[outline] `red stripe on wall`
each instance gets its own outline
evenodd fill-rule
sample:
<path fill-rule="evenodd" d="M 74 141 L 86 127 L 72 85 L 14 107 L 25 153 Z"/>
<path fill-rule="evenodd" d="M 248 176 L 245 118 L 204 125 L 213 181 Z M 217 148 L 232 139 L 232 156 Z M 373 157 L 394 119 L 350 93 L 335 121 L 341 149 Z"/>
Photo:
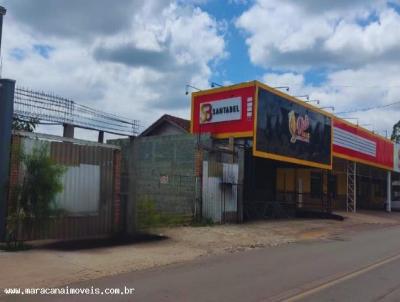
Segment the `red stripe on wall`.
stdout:
<path fill-rule="evenodd" d="M 334 119 L 333 122 L 333 126 L 344 130 L 352 133 L 360 137 L 368 139 L 376 143 L 376 155 L 375 157 L 346 148 L 341 146 L 333 145 L 333 152 L 338 154 L 342 154 L 349 157 L 353 158 L 355 160 L 359 159 L 370 162 L 370 163 L 384 166 L 390 169 L 393 169 L 393 157 L 394 147 L 392 143 L 376 135 L 370 133 L 359 127 L 350 125 L 344 122 Z"/>

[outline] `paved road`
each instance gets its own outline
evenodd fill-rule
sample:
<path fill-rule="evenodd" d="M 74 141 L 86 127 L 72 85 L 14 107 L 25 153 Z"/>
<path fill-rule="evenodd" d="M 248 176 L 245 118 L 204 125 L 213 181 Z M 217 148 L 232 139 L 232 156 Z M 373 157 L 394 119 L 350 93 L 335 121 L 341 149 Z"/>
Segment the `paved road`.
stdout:
<path fill-rule="evenodd" d="M 209 257 L 192 262 L 139 272 L 134 272 L 70 285 L 70 287 L 98 287 L 102 289 L 109 287 L 125 288 L 124 286 L 135 288 L 134 295 L 102 296 L 100 300 L 117 301 L 277 301 L 400 301 L 400 226 L 357 233 L 355 233 L 324 241 L 292 244 L 279 247 L 254 250 L 240 253 Z M 100 296 L 70 296 L 8 297 L 6 301 L 20 301 L 25 297 L 29 301 L 98 301 Z"/>

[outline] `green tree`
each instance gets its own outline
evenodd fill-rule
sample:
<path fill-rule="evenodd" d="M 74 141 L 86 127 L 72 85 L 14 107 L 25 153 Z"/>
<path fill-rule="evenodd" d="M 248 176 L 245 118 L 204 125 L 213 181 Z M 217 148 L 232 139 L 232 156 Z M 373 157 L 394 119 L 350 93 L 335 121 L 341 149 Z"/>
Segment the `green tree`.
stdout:
<path fill-rule="evenodd" d="M 17 186 L 13 189 L 10 210 L 8 216 L 7 226 L 8 232 L 8 242 L 17 242 L 18 234 L 27 222 L 34 227 L 43 227 L 53 218 L 57 217 L 62 211 L 58 209 L 55 203 L 55 198 L 58 193 L 62 192 L 63 188 L 61 178 L 65 171 L 65 167 L 57 164 L 52 160 L 48 154 L 48 150 L 46 147 L 34 148 L 32 153 L 28 155 L 20 153 L 19 158 L 23 162 L 25 169 L 24 178 L 22 184 Z"/>
<path fill-rule="evenodd" d="M 391 140 L 395 142 L 396 143 L 400 143 L 400 121 L 399 121 L 395 124 L 394 124 L 391 136 Z"/>
<path fill-rule="evenodd" d="M 23 120 L 18 118 L 14 118 L 12 124 L 12 129 L 15 130 L 32 132 L 36 129 L 37 125 L 39 122 L 39 120 L 34 118 L 30 118 L 29 120 Z"/>

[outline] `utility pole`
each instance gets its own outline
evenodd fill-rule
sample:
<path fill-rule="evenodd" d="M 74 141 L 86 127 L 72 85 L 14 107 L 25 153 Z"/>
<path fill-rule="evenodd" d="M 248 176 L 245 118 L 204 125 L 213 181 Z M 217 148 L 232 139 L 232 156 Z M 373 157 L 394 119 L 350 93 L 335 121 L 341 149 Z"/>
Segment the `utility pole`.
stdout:
<path fill-rule="evenodd" d="M 6 223 L 8 194 L 10 160 L 11 148 L 11 139 L 12 127 L 13 113 L 14 97 L 15 81 L 1 78 L 0 81 L 0 241 L 4 240 Z"/>
<path fill-rule="evenodd" d="M 15 80 L 4 79 L 0 77 L 0 241 L 4 240 L 5 234 L 7 211 L 8 190 L 9 178 L 9 166 L 11 146 L 11 137 L 13 113 L 14 98 Z M 2 29 L 3 17 L 6 13 L 6 9 L 0 5 L 0 55 L 1 53 L 1 45 Z"/>
<path fill-rule="evenodd" d="M 2 33 L 3 21 L 3 17 L 6 13 L 6 9 L 2 6 L 0 6 L 0 64 L 1 62 L 1 49 Z M 0 66 L 0 79 L 1 77 L 1 72 L 2 66 Z"/>

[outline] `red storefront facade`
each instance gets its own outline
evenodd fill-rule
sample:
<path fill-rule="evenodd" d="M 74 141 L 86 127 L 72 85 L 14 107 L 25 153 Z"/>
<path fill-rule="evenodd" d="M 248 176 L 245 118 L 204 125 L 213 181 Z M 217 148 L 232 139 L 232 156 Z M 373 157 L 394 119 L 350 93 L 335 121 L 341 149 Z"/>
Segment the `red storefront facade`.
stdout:
<path fill-rule="evenodd" d="M 313 179 L 312 174 L 316 171 L 322 175 L 322 181 L 323 191 L 327 191 L 329 175 L 338 175 L 335 184 L 340 192 L 345 204 L 351 202 L 350 210 L 355 210 L 358 191 L 357 182 L 361 183 L 369 176 L 380 175 L 378 180 L 371 180 L 371 186 L 376 186 L 376 190 L 370 193 L 372 199 L 378 199 L 390 211 L 390 200 L 389 185 L 386 195 L 383 192 L 379 198 L 375 198 L 382 189 L 384 175 L 386 183 L 391 184 L 389 172 L 394 171 L 396 147 L 390 140 L 355 124 L 346 121 L 332 114 L 303 101 L 257 81 L 253 81 L 236 85 L 197 92 L 192 94 L 192 120 L 191 129 L 193 134 L 209 133 L 218 140 L 229 138 L 251 145 L 251 153 L 254 160 L 265 159 L 273 165 L 277 165 L 279 170 L 307 170 L 306 174 L 301 181 L 306 188 L 312 187 Z M 294 176 L 289 177 L 293 183 L 292 190 L 296 201 L 300 187 L 296 178 L 300 172 L 293 172 Z M 277 173 L 276 180 L 273 185 L 277 187 L 288 181 Z M 275 194 L 272 198 L 277 198 Z"/>

